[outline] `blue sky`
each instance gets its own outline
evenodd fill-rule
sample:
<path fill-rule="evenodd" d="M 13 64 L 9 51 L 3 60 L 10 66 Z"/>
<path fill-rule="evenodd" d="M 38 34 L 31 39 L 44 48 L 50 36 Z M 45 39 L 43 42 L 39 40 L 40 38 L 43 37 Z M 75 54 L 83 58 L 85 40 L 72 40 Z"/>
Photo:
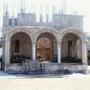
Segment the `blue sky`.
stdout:
<path fill-rule="evenodd" d="M 88 0 L 66 0 L 67 2 L 66 7 L 68 8 L 66 9 L 68 13 L 73 13 L 77 14 L 76 13 L 84 16 L 84 31 L 86 32 L 90 32 L 89 28 L 90 30 L 90 1 Z M 51 13 L 53 12 L 51 12 L 52 8 L 52 7 L 56 7 L 58 12 L 59 8 L 62 8 L 62 0 L 25 0 L 26 6 L 25 5 L 26 9 L 26 12 L 31 12 L 29 11 L 34 12 L 38 13 L 37 14 L 37 17 L 41 11 L 41 2 L 42 4 L 42 9 L 43 7 L 42 12 L 44 16 L 47 10 L 47 12 Z M 2 24 L 3 7 L 4 3 L 7 3 L 8 4 L 8 8 L 10 15 L 11 16 L 12 16 L 12 12 L 14 11 L 14 15 L 16 18 L 17 12 L 20 12 L 21 3 L 20 5 L 21 0 L 0 0 L 0 28 Z M 46 4 L 47 2 L 47 8 L 48 8 L 46 11 Z"/>

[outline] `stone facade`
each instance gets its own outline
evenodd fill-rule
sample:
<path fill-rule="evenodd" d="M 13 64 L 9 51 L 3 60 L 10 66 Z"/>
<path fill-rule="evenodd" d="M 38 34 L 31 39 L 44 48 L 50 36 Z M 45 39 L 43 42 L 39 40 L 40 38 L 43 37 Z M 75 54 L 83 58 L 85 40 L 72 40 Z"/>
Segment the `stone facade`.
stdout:
<path fill-rule="evenodd" d="M 58 30 L 61 30 L 68 27 L 74 27 L 82 31 L 83 29 L 83 16 L 79 15 L 72 15 L 64 14 L 56 13 L 52 13 L 51 18 L 52 16 L 52 18 L 50 21 L 48 16 L 50 15 L 48 14 L 45 16 L 48 17 L 48 18 L 44 18 L 46 19 L 46 22 L 43 21 L 43 15 L 40 15 L 40 20 L 37 22 L 36 14 L 34 13 L 30 13 L 22 12 L 17 14 L 17 17 L 14 17 L 14 16 L 11 18 L 9 18 L 9 15 L 7 11 L 6 11 L 5 15 L 3 17 L 3 30 L 8 30 L 14 27 L 19 26 L 38 26 L 51 27 Z"/>
<path fill-rule="evenodd" d="M 86 70 L 87 62 L 87 54 L 86 43 L 86 39 L 85 34 L 81 31 L 72 27 L 70 27 L 60 30 L 59 31 L 49 27 L 43 27 L 27 26 L 21 26 L 19 27 L 15 27 L 7 31 L 3 31 L 4 46 L 3 53 L 4 51 L 3 58 L 5 65 L 5 70 L 7 70 L 12 66 L 13 68 L 13 64 L 10 61 L 12 54 L 13 50 L 12 47 L 14 44 L 14 40 L 20 39 L 22 43 L 20 47 L 21 49 L 20 48 L 20 53 L 18 53 L 18 55 L 20 54 L 30 56 L 33 61 L 37 60 L 37 41 L 40 35 L 46 37 L 48 36 L 46 34 L 50 35 L 55 38 L 55 50 L 52 51 L 57 55 L 57 63 L 50 62 L 48 63 L 53 63 L 52 65 L 47 67 L 48 68 L 52 66 L 52 69 L 54 65 L 58 66 L 55 68 L 59 67 L 59 69 L 61 68 L 60 65 L 62 65 L 63 61 L 62 60 L 63 57 L 67 57 L 69 53 L 68 50 L 69 50 L 67 43 L 68 43 L 67 40 L 75 41 L 74 40 L 76 41 L 71 43 L 73 43 L 71 49 L 70 53 L 72 53 L 73 50 L 73 55 L 71 56 L 71 55 L 69 56 L 73 57 L 77 58 L 77 60 L 81 59 L 80 65 L 79 67 L 83 65 L 83 66 L 82 70 Z M 74 67 L 75 67 L 74 64 L 77 65 L 79 64 L 77 63 L 73 63 L 73 60 L 72 62 Z M 73 65 L 68 62 L 68 63 L 67 67 L 70 69 L 69 67 L 68 64 L 69 65 Z M 49 37 L 47 37 L 52 41 L 54 40 Z M 65 67 L 65 64 L 62 66 Z M 77 69 L 77 70 L 78 71 L 80 68 Z M 80 42 L 78 41 L 79 39 L 80 41 Z M 45 64 L 48 65 L 50 64 Z M 41 36 L 40 38 L 42 38 Z M 15 54 L 14 52 L 13 54 Z"/>
<path fill-rule="evenodd" d="M 50 22 L 49 19 L 48 12 L 46 18 L 46 22 L 43 22 L 43 17 L 44 16 L 40 15 L 40 20 L 41 21 L 37 22 L 36 15 L 35 13 L 28 13 L 24 12 L 18 13 L 16 19 L 14 16 L 11 18 L 9 18 L 9 15 L 7 9 L 3 17 L 3 59 L 2 61 L 6 70 L 14 70 L 18 71 L 22 70 L 22 65 L 24 65 L 29 64 L 25 67 L 27 68 L 31 68 L 33 69 L 38 66 L 40 67 L 41 63 L 46 67 L 42 67 L 45 68 L 47 72 L 48 71 L 59 70 L 64 69 L 62 70 L 68 69 L 72 71 L 85 70 L 86 70 L 87 62 L 87 60 L 86 37 L 85 33 L 83 31 L 83 16 L 77 15 L 72 15 L 56 13 L 52 13 L 52 18 Z M 15 62 L 19 62 L 21 64 L 19 64 Z M 29 62 L 25 62 L 28 60 L 29 60 Z"/>

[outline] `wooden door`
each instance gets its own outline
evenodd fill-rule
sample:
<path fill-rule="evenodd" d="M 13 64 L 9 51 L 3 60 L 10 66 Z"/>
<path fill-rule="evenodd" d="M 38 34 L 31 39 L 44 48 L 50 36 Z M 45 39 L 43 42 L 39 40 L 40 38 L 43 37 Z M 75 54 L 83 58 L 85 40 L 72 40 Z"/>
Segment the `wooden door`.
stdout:
<path fill-rule="evenodd" d="M 42 38 L 38 40 L 37 45 L 37 53 L 38 57 L 42 58 L 44 60 L 48 61 L 52 59 L 52 53 L 53 55 L 52 47 L 52 43 L 50 39 L 46 38 Z"/>

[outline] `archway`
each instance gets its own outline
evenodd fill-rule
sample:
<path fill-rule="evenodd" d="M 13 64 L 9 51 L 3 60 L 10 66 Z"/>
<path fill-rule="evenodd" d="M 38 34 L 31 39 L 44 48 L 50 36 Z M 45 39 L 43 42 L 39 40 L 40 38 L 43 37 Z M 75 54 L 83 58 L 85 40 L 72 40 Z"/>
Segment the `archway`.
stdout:
<path fill-rule="evenodd" d="M 22 63 L 24 60 L 29 59 L 30 59 L 32 54 L 31 53 L 32 49 L 30 48 L 32 48 L 32 44 L 31 39 L 26 33 L 22 32 L 19 32 L 15 34 L 11 37 L 11 63 Z"/>
<path fill-rule="evenodd" d="M 61 58 L 62 56 L 61 62 L 64 63 L 81 63 L 82 61 L 82 43 L 80 37 L 79 38 L 76 34 L 72 33 L 68 33 L 64 35 L 63 38 L 61 48 L 62 48 L 61 51 Z"/>
<path fill-rule="evenodd" d="M 37 55 L 37 59 L 40 61 L 46 61 L 53 62 L 57 62 L 57 41 L 54 36 L 50 33 L 46 33 L 48 32 L 44 33 L 43 33 L 38 36 L 37 43 L 37 47 L 36 45 L 37 49 L 37 53 L 36 51 Z"/>

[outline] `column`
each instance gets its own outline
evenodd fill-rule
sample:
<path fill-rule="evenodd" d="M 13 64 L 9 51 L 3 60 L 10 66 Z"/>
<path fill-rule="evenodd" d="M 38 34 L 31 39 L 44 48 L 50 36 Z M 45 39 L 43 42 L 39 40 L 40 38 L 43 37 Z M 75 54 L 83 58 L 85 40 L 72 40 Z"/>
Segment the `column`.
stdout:
<path fill-rule="evenodd" d="M 4 54 L 5 58 L 4 57 L 5 60 L 5 69 L 6 71 L 6 66 L 10 64 L 10 42 L 11 41 L 7 40 L 5 42 L 5 48 L 4 46 L 5 50 L 5 56 Z"/>
<path fill-rule="evenodd" d="M 86 44 L 87 42 L 86 41 L 82 41 L 82 63 L 86 65 L 87 65 L 87 48 Z"/>
<path fill-rule="evenodd" d="M 58 63 L 61 63 L 61 43 L 58 43 L 57 45 L 57 49 L 58 59 Z"/>
<path fill-rule="evenodd" d="M 35 60 L 36 60 L 36 43 L 33 43 L 32 46 L 32 59 Z"/>
<path fill-rule="evenodd" d="M 2 62 L 1 69 L 4 70 L 4 69 L 5 65 L 4 67 L 5 59 L 5 41 L 3 37 L 2 42 Z"/>

